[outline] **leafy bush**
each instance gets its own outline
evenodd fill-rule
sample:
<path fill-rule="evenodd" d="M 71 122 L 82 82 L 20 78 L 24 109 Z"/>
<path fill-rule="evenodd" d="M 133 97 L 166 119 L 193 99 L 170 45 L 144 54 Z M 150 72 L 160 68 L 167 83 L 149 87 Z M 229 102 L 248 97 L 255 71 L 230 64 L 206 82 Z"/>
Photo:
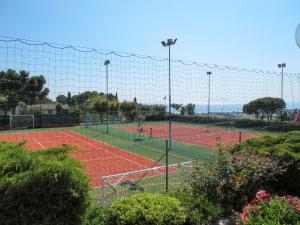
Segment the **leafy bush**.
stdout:
<path fill-rule="evenodd" d="M 271 198 L 267 192 L 263 191 L 259 191 L 256 196 L 251 202 L 251 203 L 246 205 L 243 209 L 242 213 L 239 213 L 240 220 L 243 224 L 248 225 L 264 224 L 269 225 L 267 224 L 274 225 L 299 225 L 300 217 L 300 200 L 297 198 L 289 196 L 281 197 L 276 196 Z"/>
<path fill-rule="evenodd" d="M 239 210 L 249 197 L 252 197 L 256 192 L 258 188 L 263 187 L 271 180 L 285 171 L 284 167 L 279 165 L 278 161 L 271 157 L 267 157 L 247 152 L 239 152 L 232 155 L 228 152 L 220 149 L 213 154 L 210 162 L 197 161 L 194 165 L 193 171 L 187 182 L 191 186 L 191 191 L 194 196 L 205 194 L 209 200 L 217 204 L 219 203 L 222 207 L 226 209 L 226 212 L 230 212 L 233 209 Z"/>
<path fill-rule="evenodd" d="M 40 224 L 47 225 L 74 225 L 81 224 L 88 202 L 88 193 L 89 187 L 87 178 L 81 171 L 82 167 L 80 163 L 66 154 L 69 148 L 58 148 L 35 152 L 26 151 L 22 144 L 16 144 L 4 142 L 0 142 L 0 219 L 0 224 L 11 225 L 23 225 L 27 224 L 34 225 Z"/>
<path fill-rule="evenodd" d="M 278 178 L 270 184 L 275 188 L 276 192 L 277 191 L 300 196 L 300 131 L 293 131 L 274 137 L 266 136 L 262 138 L 258 139 L 250 139 L 243 143 L 235 146 L 230 150 L 233 152 L 238 152 L 245 151 L 259 154 L 267 157 L 269 156 L 274 157 L 282 164 L 288 164 L 287 171 L 276 177 Z"/>
<path fill-rule="evenodd" d="M 142 193 L 144 194 L 138 194 L 131 197 L 122 197 L 118 199 L 112 204 L 111 209 L 111 220 L 112 224 L 123 225 L 136 225 L 134 224 L 143 225 L 177 225 L 184 224 L 186 216 L 185 211 L 178 200 L 169 196 L 160 194 Z"/>
<path fill-rule="evenodd" d="M 216 221 L 217 219 L 223 215 L 223 210 L 221 206 L 210 201 L 209 201 L 207 197 L 203 195 L 199 195 L 195 196 L 191 195 L 190 192 L 185 190 L 184 192 L 180 192 L 171 194 L 171 195 L 179 200 L 186 211 L 186 220 L 185 224 L 188 225 L 205 224 L 209 224 Z"/>
<path fill-rule="evenodd" d="M 84 218 L 82 225 L 105 225 L 109 223 L 109 210 L 106 209 L 95 205 L 90 205 L 87 210 L 87 212 Z"/>

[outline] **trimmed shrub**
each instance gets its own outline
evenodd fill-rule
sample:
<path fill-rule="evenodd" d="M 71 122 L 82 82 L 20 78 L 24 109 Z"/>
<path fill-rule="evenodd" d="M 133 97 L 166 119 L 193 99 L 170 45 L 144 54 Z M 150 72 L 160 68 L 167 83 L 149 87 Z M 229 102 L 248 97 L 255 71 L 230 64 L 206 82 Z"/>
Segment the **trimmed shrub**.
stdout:
<path fill-rule="evenodd" d="M 179 200 L 186 211 L 186 220 L 185 225 L 209 224 L 210 224 L 214 222 L 222 216 L 224 212 L 223 211 L 222 207 L 220 205 L 208 200 L 208 199 L 205 195 L 201 194 L 200 194 L 196 196 L 191 195 L 189 191 L 184 191 L 186 192 L 181 192 L 170 194 L 170 196 L 172 196 L 178 199 Z"/>
<path fill-rule="evenodd" d="M 68 156 L 66 153 L 70 149 L 66 147 L 51 149 L 43 151 L 32 152 L 24 150 L 23 145 L 4 142 L 0 142 L 0 219 L 0 224 L 11 225 L 41 225 L 77 225 L 81 224 L 83 215 L 84 215 L 88 204 L 88 196 L 89 186 L 87 177 L 82 172 L 82 165 L 76 160 Z"/>
<path fill-rule="evenodd" d="M 241 144 L 235 146 L 230 150 L 233 152 L 238 152 L 244 151 L 248 152 L 257 153 L 264 156 L 271 156 L 276 158 L 282 164 L 287 164 L 287 171 L 276 177 L 277 179 L 270 184 L 275 188 L 275 191 L 296 195 L 300 195 L 300 131 L 293 131 L 274 137 L 267 136 L 257 139 L 250 139 Z"/>
<path fill-rule="evenodd" d="M 112 204 L 111 209 L 111 220 L 112 224 L 123 225 L 179 225 L 184 224 L 186 216 L 185 211 L 178 200 L 169 196 L 160 194 L 142 193 L 143 194 L 138 194 L 131 197 L 122 197 L 118 199 Z"/>

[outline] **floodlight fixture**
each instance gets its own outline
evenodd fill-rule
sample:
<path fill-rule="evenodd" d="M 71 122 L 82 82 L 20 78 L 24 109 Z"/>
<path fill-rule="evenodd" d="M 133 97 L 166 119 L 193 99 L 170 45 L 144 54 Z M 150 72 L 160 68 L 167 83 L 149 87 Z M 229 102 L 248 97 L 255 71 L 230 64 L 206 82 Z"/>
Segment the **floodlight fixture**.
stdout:
<path fill-rule="evenodd" d="M 110 60 L 105 60 L 104 65 L 106 65 L 110 64 Z"/>
<path fill-rule="evenodd" d="M 278 64 L 278 68 L 285 68 L 286 67 L 286 63 L 280 63 L 282 64 Z"/>
<path fill-rule="evenodd" d="M 163 46 L 164 47 L 170 46 L 175 44 L 177 40 L 177 38 L 173 39 L 175 40 L 171 39 L 167 39 L 167 41 L 162 41 L 161 43 Z"/>

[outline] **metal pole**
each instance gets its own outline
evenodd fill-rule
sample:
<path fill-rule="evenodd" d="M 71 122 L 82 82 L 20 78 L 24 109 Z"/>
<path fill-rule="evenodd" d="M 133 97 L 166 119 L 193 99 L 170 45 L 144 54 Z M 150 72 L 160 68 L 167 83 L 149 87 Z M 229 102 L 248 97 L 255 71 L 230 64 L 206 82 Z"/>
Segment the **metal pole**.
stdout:
<path fill-rule="evenodd" d="M 165 185 L 166 191 L 167 193 L 168 191 L 168 149 L 169 147 L 168 140 L 166 140 L 166 185 L 165 183 L 166 187 Z"/>
<path fill-rule="evenodd" d="M 207 114 L 208 122 L 209 124 L 210 114 L 210 77 L 211 73 L 209 72 L 207 73 L 209 78 L 208 91 L 208 101 Z"/>
<path fill-rule="evenodd" d="M 108 103 L 108 64 L 110 64 L 110 61 L 108 60 L 107 59 L 104 63 L 104 64 L 106 67 L 106 131 L 108 134 L 108 106 L 109 108 Z"/>
<path fill-rule="evenodd" d="M 281 66 L 281 99 L 283 99 L 283 66 Z"/>
<path fill-rule="evenodd" d="M 170 51 L 171 47 L 169 44 L 169 152 L 171 149 L 172 133 L 171 116 L 171 68 L 170 55 Z"/>
<path fill-rule="evenodd" d="M 108 64 L 106 64 L 106 129 L 107 127 L 106 131 L 108 134 Z"/>
<path fill-rule="evenodd" d="M 283 101 L 283 89 L 284 73 L 284 69 L 286 66 L 286 64 L 284 63 L 278 64 L 278 67 L 281 68 L 281 98 Z M 281 107 L 280 113 L 281 121 L 283 121 L 283 110 Z"/>
<path fill-rule="evenodd" d="M 283 64 L 281 67 L 281 98 L 283 101 Z M 282 107 L 280 112 L 281 116 L 281 121 L 283 121 L 283 112 Z"/>

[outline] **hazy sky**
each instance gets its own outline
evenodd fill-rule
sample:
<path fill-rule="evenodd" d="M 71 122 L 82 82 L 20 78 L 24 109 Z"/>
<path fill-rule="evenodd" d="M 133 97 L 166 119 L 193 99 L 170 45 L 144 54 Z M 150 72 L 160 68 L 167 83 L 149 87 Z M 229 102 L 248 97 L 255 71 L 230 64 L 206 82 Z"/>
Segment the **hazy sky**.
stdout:
<path fill-rule="evenodd" d="M 173 58 L 186 59 L 202 62 L 273 70 L 277 70 L 276 63 L 287 62 L 287 71 L 299 73 L 300 69 L 300 50 L 296 47 L 294 36 L 296 26 L 300 21 L 300 0 L 193 0 L 175 0 L 171 1 L 165 0 L 78 0 L 0 0 L 0 35 L 91 47 L 138 53 L 157 56 L 167 56 L 167 51 L 159 43 L 166 38 L 178 38 L 178 42 L 172 51 Z"/>

